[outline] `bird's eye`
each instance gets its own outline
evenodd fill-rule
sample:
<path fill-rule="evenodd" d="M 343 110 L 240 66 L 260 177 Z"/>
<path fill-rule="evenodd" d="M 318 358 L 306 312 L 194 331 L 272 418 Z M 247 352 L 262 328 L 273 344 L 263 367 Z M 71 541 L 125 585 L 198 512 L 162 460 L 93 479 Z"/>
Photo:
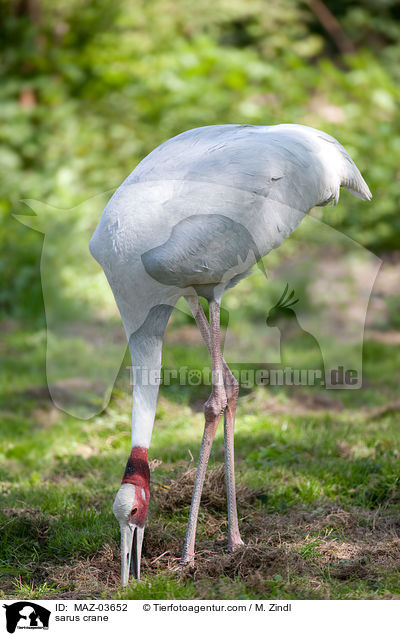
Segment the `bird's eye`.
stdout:
<path fill-rule="evenodd" d="M 134 516 L 137 512 L 137 507 L 134 507 L 131 511 L 131 516 Z"/>

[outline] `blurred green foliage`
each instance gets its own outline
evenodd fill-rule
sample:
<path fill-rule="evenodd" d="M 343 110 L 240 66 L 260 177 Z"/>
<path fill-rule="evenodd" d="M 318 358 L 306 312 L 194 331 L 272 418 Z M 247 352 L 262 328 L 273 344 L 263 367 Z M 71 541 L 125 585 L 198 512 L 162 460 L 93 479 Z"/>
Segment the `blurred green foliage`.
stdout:
<path fill-rule="evenodd" d="M 324 209 L 324 219 L 368 247 L 379 251 L 398 248 L 400 235 L 399 199 L 400 123 L 398 112 L 400 97 L 400 6 L 395 0 L 333 1 L 278 0 L 272 4 L 259 0 L 178 0 L 67 0 L 0 0 L 1 47 L 0 142 L 0 275 L 5 283 L 0 291 L 0 309 L 19 315 L 39 315 L 41 308 L 39 262 L 43 236 L 17 223 L 12 213 L 30 213 L 21 201 L 30 197 L 60 208 L 70 208 L 101 192 L 117 187 L 143 156 L 164 140 L 189 128 L 218 123 L 274 124 L 281 122 L 297 122 L 324 129 L 342 141 L 362 171 L 375 197 L 368 206 L 344 194 L 340 207 Z"/>

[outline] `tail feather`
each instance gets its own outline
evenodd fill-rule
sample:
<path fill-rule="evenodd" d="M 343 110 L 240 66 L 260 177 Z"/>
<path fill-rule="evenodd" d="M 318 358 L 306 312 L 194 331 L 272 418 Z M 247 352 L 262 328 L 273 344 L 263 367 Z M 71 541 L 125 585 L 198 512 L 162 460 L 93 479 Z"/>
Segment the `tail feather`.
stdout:
<path fill-rule="evenodd" d="M 350 178 L 342 179 L 341 186 L 343 187 L 356 197 L 365 200 L 370 200 L 372 196 L 368 186 L 364 180 L 356 166 L 354 165 L 353 173 Z"/>
<path fill-rule="evenodd" d="M 369 188 L 356 165 L 345 149 L 336 139 L 325 133 L 318 131 L 318 137 L 333 145 L 340 154 L 342 167 L 340 170 L 340 186 L 344 188 L 358 198 L 365 200 L 369 200 L 373 197 L 369 189 Z M 338 195 L 335 200 L 335 205 L 338 200 Z"/>
<path fill-rule="evenodd" d="M 342 146 L 341 151 L 346 163 L 345 175 L 341 180 L 341 186 L 343 187 L 356 197 L 365 200 L 370 200 L 372 196 L 368 186 L 354 162 Z"/>

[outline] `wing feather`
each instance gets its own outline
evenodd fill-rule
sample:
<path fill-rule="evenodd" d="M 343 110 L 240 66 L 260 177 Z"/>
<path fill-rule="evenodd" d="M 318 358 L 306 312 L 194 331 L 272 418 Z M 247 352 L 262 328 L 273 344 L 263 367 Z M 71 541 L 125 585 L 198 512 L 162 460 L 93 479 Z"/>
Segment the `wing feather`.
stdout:
<path fill-rule="evenodd" d="M 341 185 L 360 198 L 369 199 L 371 194 L 357 167 L 343 147 L 332 137 L 318 130 L 300 125 L 283 124 L 276 126 L 224 125 L 203 127 L 187 131 L 165 142 L 146 157 L 129 176 L 123 185 L 155 180 L 177 180 L 210 183 L 241 189 L 289 206 L 305 213 L 316 205 L 324 205 L 330 201 L 337 203 Z"/>

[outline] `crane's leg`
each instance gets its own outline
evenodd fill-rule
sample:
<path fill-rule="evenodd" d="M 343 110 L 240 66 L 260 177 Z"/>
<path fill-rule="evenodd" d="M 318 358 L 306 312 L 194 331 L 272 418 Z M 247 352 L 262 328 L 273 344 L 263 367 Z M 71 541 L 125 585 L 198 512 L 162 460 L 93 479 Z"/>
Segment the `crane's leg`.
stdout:
<path fill-rule="evenodd" d="M 224 446 L 225 468 L 225 474 L 227 494 L 228 516 L 228 547 L 232 552 L 244 544 L 241 538 L 239 530 L 236 497 L 235 477 L 234 466 L 234 431 L 236 408 L 238 393 L 238 386 L 235 392 L 227 402 L 227 406 L 224 415 Z"/>
<path fill-rule="evenodd" d="M 210 342 L 212 374 L 212 392 L 205 404 L 205 425 L 196 475 L 189 518 L 184 547 L 181 559 L 181 563 L 193 562 L 196 529 L 199 509 L 206 469 L 212 445 L 221 415 L 224 411 L 227 403 L 223 379 L 223 373 L 222 358 L 220 348 L 220 304 L 213 300 L 210 304 Z"/>
<path fill-rule="evenodd" d="M 221 356 L 223 368 L 223 376 L 226 394 L 227 404 L 224 414 L 224 445 L 225 467 L 225 474 L 227 494 L 228 518 L 228 548 L 233 551 L 244 544 L 239 531 L 236 498 L 236 493 L 234 467 L 234 431 L 236 408 L 239 390 L 238 382 L 231 372 L 223 357 Z M 204 341 L 211 355 L 211 340 L 210 327 L 203 309 L 198 299 L 192 296 L 186 299 L 201 333 Z"/>
<path fill-rule="evenodd" d="M 211 357 L 211 342 L 210 327 L 208 321 L 201 304 L 200 303 L 198 297 L 190 296 L 185 297 L 187 302 L 203 338 Z M 226 394 L 227 402 L 236 395 L 236 402 L 238 395 L 239 387 L 238 383 L 221 354 L 223 373 L 223 378 Z"/>

